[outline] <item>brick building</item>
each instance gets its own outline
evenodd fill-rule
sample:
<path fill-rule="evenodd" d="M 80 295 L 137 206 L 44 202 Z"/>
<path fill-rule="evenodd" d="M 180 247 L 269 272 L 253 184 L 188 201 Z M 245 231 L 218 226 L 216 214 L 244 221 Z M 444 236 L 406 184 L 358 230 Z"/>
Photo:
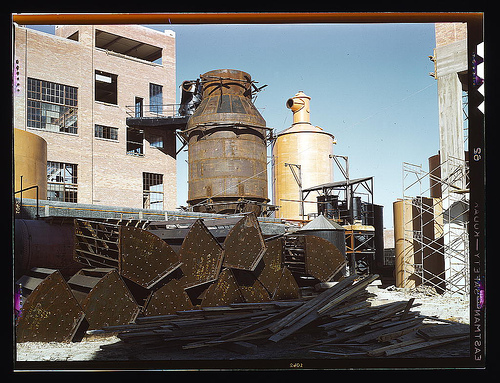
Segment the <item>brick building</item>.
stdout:
<path fill-rule="evenodd" d="M 169 112 L 167 104 L 175 104 L 175 33 L 168 30 L 161 32 L 139 25 L 73 25 L 57 26 L 54 35 L 14 25 L 14 127 L 39 135 L 47 141 L 47 199 L 60 201 L 164 210 L 173 210 L 176 206 L 176 138 L 175 131 L 155 128 L 141 129 L 127 127 L 126 117 Z"/>

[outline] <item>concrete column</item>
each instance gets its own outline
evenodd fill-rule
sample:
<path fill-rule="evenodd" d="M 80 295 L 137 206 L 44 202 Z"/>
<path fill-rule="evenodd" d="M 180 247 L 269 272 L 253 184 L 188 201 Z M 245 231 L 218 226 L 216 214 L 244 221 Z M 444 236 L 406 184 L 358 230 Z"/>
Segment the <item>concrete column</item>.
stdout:
<path fill-rule="evenodd" d="M 462 86 L 457 73 L 450 73 L 443 76 L 438 76 L 438 97 L 439 117 L 440 139 L 440 146 L 441 162 L 445 164 L 441 169 L 441 176 L 443 180 L 447 180 L 454 167 L 450 166 L 448 159 L 451 156 L 458 159 L 465 160 L 464 151 L 463 117 L 462 106 Z M 464 179 L 460 184 L 454 185 L 462 189 L 465 186 Z"/>

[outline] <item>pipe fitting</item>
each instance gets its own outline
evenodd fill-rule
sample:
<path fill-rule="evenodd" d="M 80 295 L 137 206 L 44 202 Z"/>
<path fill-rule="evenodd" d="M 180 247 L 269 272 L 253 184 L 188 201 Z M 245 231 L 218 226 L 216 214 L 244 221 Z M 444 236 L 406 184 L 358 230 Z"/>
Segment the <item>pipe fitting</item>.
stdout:
<path fill-rule="evenodd" d="M 310 97 L 305 94 L 300 90 L 294 97 L 288 99 L 286 103 L 287 108 L 293 112 L 293 124 L 303 123 L 310 124 Z"/>

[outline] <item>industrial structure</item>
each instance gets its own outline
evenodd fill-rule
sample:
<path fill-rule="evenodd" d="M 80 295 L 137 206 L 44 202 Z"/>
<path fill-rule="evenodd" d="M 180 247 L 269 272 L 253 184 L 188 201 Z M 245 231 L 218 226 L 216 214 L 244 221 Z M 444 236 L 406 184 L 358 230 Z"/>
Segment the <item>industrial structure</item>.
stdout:
<path fill-rule="evenodd" d="M 153 32 L 141 27 L 120 28 L 109 26 L 62 26 L 51 37 L 16 26 L 15 59 L 22 80 L 15 87 L 14 147 L 16 212 L 15 231 L 15 268 L 18 341 L 78 340 L 85 330 L 128 324 L 140 317 L 172 315 L 179 311 L 237 304 L 299 299 L 299 287 L 375 273 L 385 281 L 394 278 L 398 287 L 433 286 L 439 292 L 467 293 L 468 154 L 464 150 L 460 80 L 464 75 L 464 43 L 460 25 L 436 25 L 437 46 L 433 57 L 439 94 L 452 93 L 454 97 L 439 97 L 441 152 L 429 159 L 429 172 L 416 165 L 403 163 L 403 196 L 394 203 L 395 261 L 389 261 L 384 252 L 383 206 L 374 203 L 374 177 L 350 178 L 348 157 L 333 154 L 334 135 L 310 123 L 310 98 L 302 90 L 285 102 L 293 114 L 293 126 L 275 135 L 253 103 L 253 96 L 262 89 L 248 72 L 234 69 L 214 69 L 182 84 L 181 105 L 173 105 L 175 69 L 173 32 Z M 176 178 L 175 167 L 177 137 L 188 149 L 188 208 L 174 211 Z M 74 50 L 90 60 L 80 63 L 81 77 L 72 77 L 67 59 Z M 267 146 L 272 146 L 273 205 L 268 193 Z M 452 26 L 454 31 L 450 45 L 437 38 Z M 51 57 L 60 57 L 63 71 L 52 71 Z M 341 170 L 334 180 L 334 164 Z M 40 310 L 44 310 L 43 322 L 38 322 Z M 139 70 L 144 76 L 130 75 Z"/>
<path fill-rule="evenodd" d="M 428 57 L 434 62 L 434 72 L 430 73 L 437 81 L 438 95 L 440 149 L 438 154 L 428 158 L 429 168 L 424 168 L 420 165 L 403 163 L 403 175 L 402 200 L 394 202 L 394 227 L 396 254 L 396 281 L 398 286 L 411 288 L 422 284 L 434 287 L 439 293 L 469 294 L 469 241 L 468 232 L 469 188 L 467 140 L 468 123 L 467 96 L 468 86 L 467 23 L 435 23 L 436 47 L 433 55 Z"/>
<path fill-rule="evenodd" d="M 274 203 L 280 207 L 275 216 L 288 219 L 303 220 L 310 215 L 317 213 L 316 202 L 314 197 L 303 198 L 303 190 L 307 188 L 333 181 L 333 164 L 330 158 L 333 154 L 334 136 L 317 126 L 312 125 L 310 121 L 310 97 L 300 90 L 295 96 L 287 100 L 286 107 L 293 112 L 293 126 L 276 134 L 272 149 L 273 189 Z"/>
<path fill-rule="evenodd" d="M 201 102 L 189 119 L 186 129 L 182 132 L 188 143 L 189 184 L 188 193 L 188 203 L 193 210 L 218 213 L 222 212 L 231 213 L 242 211 L 254 211 L 258 214 L 267 209 L 263 206 L 269 202 L 267 190 L 267 133 L 266 122 L 255 107 L 252 101 L 254 83 L 248 73 L 238 70 L 225 69 L 211 71 L 199 76 L 202 87 Z"/>
<path fill-rule="evenodd" d="M 140 25 L 61 25 L 55 27 L 55 35 L 41 32 L 13 24 L 13 53 L 15 76 L 13 95 L 13 124 L 16 128 L 43 138 L 47 146 L 45 177 L 47 194 L 40 194 L 41 199 L 76 203 L 110 205 L 161 210 L 174 210 L 176 206 L 176 130 L 153 127 L 136 127 L 125 124 L 128 115 L 137 116 L 171 115 L 175 101 L 175 34 L 171 31 L 160 32 Z M 42 183 L 25 173 L 22 187 L 39 186 L 42 193 Z M 20 190 L 20 175 L 15 173 L 15 189 Z M 20 135 L 16 133 L 17 144 L 22 145 Z"/>

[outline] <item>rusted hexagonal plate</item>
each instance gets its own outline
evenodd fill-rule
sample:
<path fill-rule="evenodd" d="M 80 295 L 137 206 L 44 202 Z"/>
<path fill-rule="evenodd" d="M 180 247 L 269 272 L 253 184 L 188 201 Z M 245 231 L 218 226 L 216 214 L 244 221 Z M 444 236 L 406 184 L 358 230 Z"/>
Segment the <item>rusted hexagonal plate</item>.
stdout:
<path fill-rule="evenodd" d="M 201 305 L 203 307 L 208 307 L 225 306 L 234 303 L 243 303 L 245 300 L 241 293 L 235 278 L 231 269 L 224 269 L 220 274 L 218 280 L 210 286 L 204 295 Z"/>
<path fill-rule="evenodd" d="M 133 227 L 124 226 L 120 226 L 120 260 L 119 271 L 122 276 L 146 288 L 150 288 L 181 265 L 179 257 L 169 245 L 157 236 L 145 230 Z"/>
<path fill-rule="evenodd" d="M 282 262 L 283 242 L 283 238 L 279 238 L 266 242 L 267 249 L 261 261 L 254 272 L 257 278 L 264 286 L 267 290 L 269 294 L 272 294 L 278 285 L 282 272 Z"/>
<path fill-rule="evenodd" d="M 182 244 L 179 254 L 182 265 L 182 270 L 185 276 L 183 279 L 184 287 L 191 287 L 216 280 L 219 274 L 222 265 L 223 253 L 222 248 L 204 224 L 202 220 L 196 220 L 191 227 Z"/>
<path fill-rule="evenodd" d="M 271 296 L 273 300 L 290 300 L 299 298 L 299 288 L 296 281 L 292 274 L 288 269 L 289 268 L 284 267 L 281 271 L 280 279 L 278 284 Z"/>
<path fill-rule="evenodd" d="M 250 271 L 254 271 L 266 251 L 266 247 L 258 221 L 254 213 L 245 215 L 230 231 L 224 242 L 224 267 L 246 270 Z"/>
<path fill-rule="evenodd" d="M 239 289 L 242 295 L 246 302 L 250 303 L 257 302 L 265 302 L 270 300 L 269 294 L 266 289 L 263 285 L 253 274 L 254 273 L 244 270 L 239 270 L 235 269 L 233 272 Z"/>
<path fill-rule="evenodd" d="M 25 342 L 29 341 L 38 342 L 68 342 L 72 341 L 80 326 L 84 320 L 85 314 L 59 271 L 54 270 L 53 272 L 40 282 L 27 298 L 23 305 L 16 327 L 16 338 L 17 342 Z"/>
<path fill-rule="evenodd" d="M 130 323 L 134 321 L 139 313 L 140 309 L 132 295 L 122 279 L 116 270 L 112 270 L 100 278 L 80 304 L 85 312 L 89 325 L 89 329 L 99 329 L 106 326 L 121 325 Z"/>
<path fill-rule="evenodd" d="M 306 244 L 305 269 L 307 274 L 314 277 L 323 282 L 329 281 L 338 273 L 345 263 L 345 259 L 343 255 L 334 244 L 322 238 L 308 235 L 305 236 Z"/>
<path fill-rule="evenodd" d="M 148 301 L 143 313 L 144 316 L 151 316 L 175 314 L 177 311 L 184 310 L 189 310 L 193 308 L 193 306 L 187 294 L 178 280 L 173 279 L 157 290 L 153 292 L 149 300 Z"/>

